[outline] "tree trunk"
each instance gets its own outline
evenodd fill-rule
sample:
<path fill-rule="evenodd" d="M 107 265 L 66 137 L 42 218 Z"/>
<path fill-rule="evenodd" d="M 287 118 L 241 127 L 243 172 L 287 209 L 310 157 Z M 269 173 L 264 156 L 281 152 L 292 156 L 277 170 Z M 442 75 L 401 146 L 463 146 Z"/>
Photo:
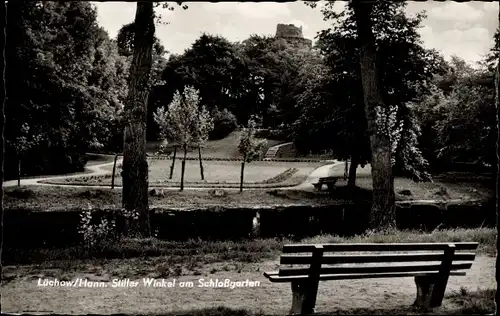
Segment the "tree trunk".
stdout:
<path fill-rule="evenodd" d="M 19 155 L 18 162 L 18 187 L 20 187 L 21 177 L 21 158 Z"/>
<path fill-rule="evenodd" d="M 184 181 L 185 167 L 187 152 L 187 147 L 185 143 L 183 146 L 184 154 L 184 156 L 182 161 L 181 172 L 181 182 L 180 191 L 183 191 L 184 187 Z"/>
<path fill-rule="evenodd" d="M 357 26 L 357 32 L 360 49 L 360 65 L 365 107 L 365 112 L 367 120 L 372 153 L 371 160 L 373 187 L 373 200 L 370 215 L 370 227 L 373 229 L 394 227 L 396 222 L 395 209 L 394 178 L 393 178 L 391 160 L 391 145 L 388 133 L 384 131 L 384 126 L 376 126 L 376 107 L 386 108 L 382 98 L 376 60 L 375 39 L 372 29 L 372 23 L 370 17 L 374 3 L 355 0 L 352 2 Z"/>
<path fill-rule="evenodd" d="M 499 151 L 500 143 L 500 56 L 497 61 L 495 84 L 496 88 L 496 98 L 495 102 L 497 119 L 497 141 L 496 154 L 497 158 L 496 173 L 497 178 L 496 185 L 496 211 L 497 219 L 496 217 L 497 235 L 497 249 L 496 264 L 495 277 L 497 285 L 495 296 L 496 309 L 495 314 L 500 316 L 500 306 L 499 308 L 500 300 L 500 237 L 500 221 L 499 198 L 499 185 L 500 177 L 499 173 L 500 169 L 500 149 Z M 500 2 L 499 4 L 499 13 L 498 17 L 499 25 L 500 30 Z M 500 46 L 500 43 L 495 43 L 499 46 Z"/>
<path fill-rule="evenodd" d="M 134 52 L 130 70 L 130 78 L 128 95 L 125 104 L 125 121 L 123 159 L 123 186 L 122 195 L 123 207 L 129 211 L 134 210 L 139 213 L 139 233 L 146 237 L 151 236 L 148 202 L 148 166 L 146 158 L 146 142 L 147 102 L 149 90 L 148 84 L 152 61 L 152 50 L 155 30 L 153 2 L 138 2 L 136 11 L 135 22 Z"/>
<path fill-rule="evenodd" d="M 243 190 L 243 187 L 244 175 L 245 159 L 244 162 L 243 160 L 241 166 L 240 183 L 240 194 Z"/>
<path fill-rule="evenodd" d="M 177 146 L 174 146 L 174 152 L 173 157 L 172 164 L 170 168 L 170 172 L 169 179 L 172 179 L 173 175 L 173 174 L 175 163 L 176 156 Z"/>
<path fill-rule="evenodd" d="M 198 147 L 199 157 L 200 170 L 201 176 L 201 180 L 204 180 L 204 172 L 202 160 L 201 151 L 201 147 Z"/>
<path fill-rule="evenodd" d="M 348 176 L 348 169 L 349 163 L 348 161 L 350 160 L 346 159 L 345 163 L 344 166 L 345 164 L 344 173 L 344 180 L 347 180 Z"/>
<path fill-rule="evenodd" d="M 111 188 L 114 189 L 115 175 L 116 170 L 116 166 L 118 155 L 118 153 L 115 154 L 115 155 L 113 167 L 112 174 L 112 179 Z"/>
<path fill-rule="evenodd" d="M 3 218 L 4 212 L 4 203 L 3 205 L 4 197 L 3 191 L 4 171 L 4 165 L 5 143 L 5 125 L 6 121 L 5 116 L 5 95 L 4 93 L 3 103 L 0 109 L 0 129 L 1 137 L 0 144 L 1 142 L 0 159 L 0 206 L 1 210 L 0 217 L 1 215 L 0 224 L 0 239 L 3 240 L 4 232 Z M 6 63 L 6 59 L 5 57 L 2 63 L 2 71 L 5 79 Z M 4 7 L 8 13 L 8 5 L 10 9 L 9 3 L 12 4 L 12 2 L 4 2 Z M 3 82 L 2 92 L 5 93 L 6 91 L 6 84 L 4 79 Z M 6 46 L 6 35 L 3 41 L 5 48 Z"/>
<path fill-rule="evenodd" d="M 358 157 L 354 156 L 352 157 L 351 158 L 351 163 L 349 168 L 348 177 L 348 187 L 350 188 L 354 188 L 356 184 L 356 172 L 359 165 L 358 161 Z"/>

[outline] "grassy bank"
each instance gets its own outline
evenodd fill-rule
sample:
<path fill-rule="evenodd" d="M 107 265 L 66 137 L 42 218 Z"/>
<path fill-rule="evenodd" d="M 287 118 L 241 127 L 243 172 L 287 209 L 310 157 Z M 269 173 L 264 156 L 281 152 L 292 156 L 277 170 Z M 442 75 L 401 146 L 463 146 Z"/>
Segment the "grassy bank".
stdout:
<path fill-rule="evenodd" d="M 342 200 L 354 198 L 358 201 L 363 200 L 371 200 L 371 189 L 358 187 L 355 192 L 350 192 L 342 181 L 340 181 L 334 194 L 328 194 L 328 192 L 314 192 L 312 185 L 300 190 L 267 188 L 258 190 L 246 189 L 241 193 L 237 190 L 227 190 L 227 194 L 222 197 L 216 197 L 207 189 L 179 191 L 175 189 L 162 189 L 164 193 L 149 197 L 150 206 L 179 207 L 194 207 L 211 205 L 230 206 L 251 206 L 290 205 L 316 205 L 337 204 Z M 69 209 L 73 209 L 81 207 L 86 208 L 90 202 L 95 208 L 109 208 L 118 207 L 122 204 L 121 189 L 76 187 L 35 186 L 8 187 L 4 189 L 5 194 L 4 207 L 10 209 L 23 209 L 46 210 L 63 206 Z M 439 184 L 433 183 L 434 187 L 414 189 L 410 186 L 427 186 L 431 184 L 416 184 L 409 180 L 396 181 L 396 201 L 405 201 L 429 199 L 440 201 L 458 200 L 463 201 L 473 200 L 486 201 L 492 197 L 493 191 L 488 188 L 476 186 L 477 190 L 466 186 L 456 186 L 452 189 L 440 189 Z M 284 182 L 262 184 L 263 188 L 301 182 L 305 175 L 296 172 Z M 412 194 L 408 196 L 398 193 L 410 187 Z"/>

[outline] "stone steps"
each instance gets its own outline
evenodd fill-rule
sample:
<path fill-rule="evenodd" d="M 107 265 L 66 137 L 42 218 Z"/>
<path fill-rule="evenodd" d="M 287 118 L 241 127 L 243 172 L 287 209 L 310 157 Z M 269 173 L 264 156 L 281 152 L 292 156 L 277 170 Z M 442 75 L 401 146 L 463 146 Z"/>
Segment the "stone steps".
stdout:
<path fill-rule="evenodd" d="M 282 146 L 288 145 L 291 143 L 283 143 L 269 148 L 265 155 L 264 154 L 264 159 L 268 158 L 269 159 L 275 158 L 276 156 L 276 155 Z"/>
<path fill-rule="evenodd" d="M 279 149 L 279 147 L 271 147 L 271 149 L 270 147 L 264 156 L 264 158 L 274 158 Z"/>

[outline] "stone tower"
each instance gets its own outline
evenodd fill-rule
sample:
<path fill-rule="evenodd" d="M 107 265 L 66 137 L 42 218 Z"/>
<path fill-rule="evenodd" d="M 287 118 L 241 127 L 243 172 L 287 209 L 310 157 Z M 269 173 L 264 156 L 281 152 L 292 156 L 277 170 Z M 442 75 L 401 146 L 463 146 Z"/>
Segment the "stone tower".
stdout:
<path fill-rule="evenodd" d="M 302 27 L 297 27 L 292 24 L 278 24 L 276 31 L 276 36 L 275 34 L 276 39 L 281 39 L 294 46 L 302 48 L 312 48 L 312 41 L 303 37 Z"/>

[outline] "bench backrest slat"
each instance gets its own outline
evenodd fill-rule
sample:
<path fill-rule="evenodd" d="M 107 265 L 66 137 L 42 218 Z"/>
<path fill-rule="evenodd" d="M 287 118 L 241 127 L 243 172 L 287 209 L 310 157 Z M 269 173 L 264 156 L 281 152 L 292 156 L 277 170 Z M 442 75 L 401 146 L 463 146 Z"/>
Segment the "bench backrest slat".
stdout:
<path fill-rule="evenodd" d="M 322 267 L 320 271 L 321 275 L 330 274 L 351 274 L 364 273 L 368 274 L 391 273 L 414 272 L 439 272 L 442 265 L 440 264 L 432 264 L 430 265 L 410 265 L 388 266 L 360 266 L 338 267 Z M 279 276 L 294 276 L 303 275 L 305 276 L 310 274 L 310 268 L 281 268 L 279 271 Z M 472 265 L 472 263 L 460 263 L 456 264 L 452 264 L 449 271 L 464 270 L 469 269 Z"/>
<path fill-rule="evenodd" d="M 343 244 L 322 244 L 325 253 L 335 251 L 335 252 L 378 251 L 434 251 L 441 250 L 443 251 L 448 248 L 449 243 L 360 243 L 356 244 L 348 243 Z M 312 252 L 315 248 L 315 244 L 292 244 L 283 246 L 283 253 L 297 253 Z M 460 243 L 452 243 L 456 246 L 456 251 L 465 250 L 476 250 L 479 244 L 475 242 L 462 242 Z"/>
<path fill-rule="evenodd" d="M 320 183 L 321 182 L 328 181 L 337 181 L 338 179 L 338 177 L 321 177 L 323 178 L 319 178 Z"/>
<path fill-rule="evenodd" d="M 411 254 L 379 254 L 357 255 L 324 255 L 322 259 L 322 264 L 336 264 L 359 263 L 369 263 L 392 262 L 410 262 L 433 261 L 442 261 L 445 257 L 444 253 L 413 253 Z M 290 265 L 299 264 L 311 264 L 312 260 L 312 255 L 282 255 L 280 259 L 280 264 L 286 264 Z M 453 261 L 474 261 L 475 257 L 475 253 L 456 253 L 453 257 Z"/>

